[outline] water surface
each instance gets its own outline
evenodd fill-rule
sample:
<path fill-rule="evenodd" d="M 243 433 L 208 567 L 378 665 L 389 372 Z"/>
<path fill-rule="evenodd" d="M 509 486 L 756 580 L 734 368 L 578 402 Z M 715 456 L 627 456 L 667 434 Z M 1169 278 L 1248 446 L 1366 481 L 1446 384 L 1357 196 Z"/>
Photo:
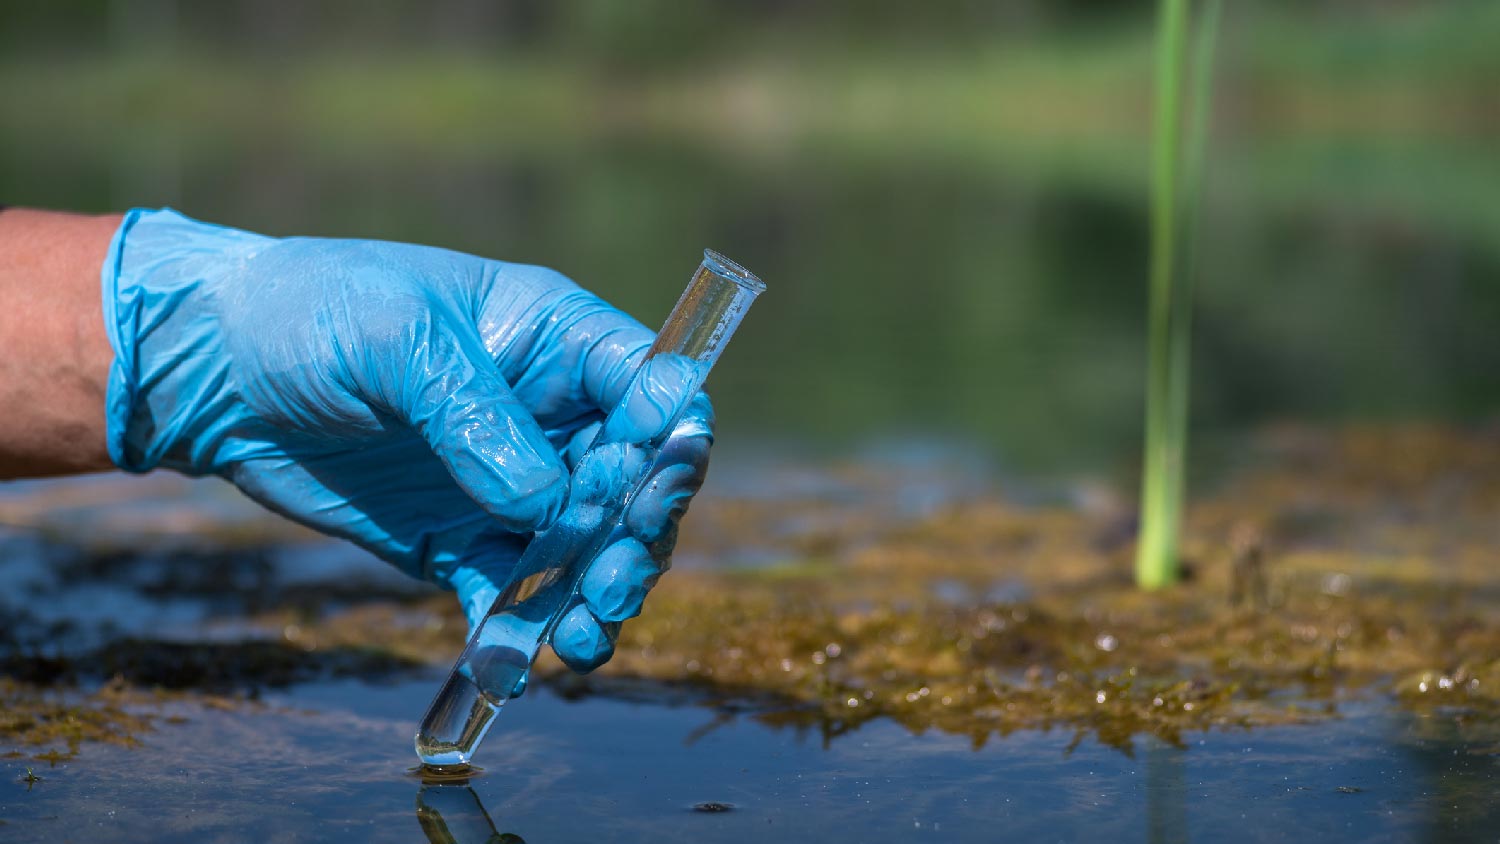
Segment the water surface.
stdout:
<path fill-rule="evenodd" d="M 24 784 L 25 765 L 7 759 L 0 803 L 6 841 L 423 841 L 417 806 L 437 811 L 450 831 L 511 833 L 530 841 L 743 841 L 768 836 L 778 840 L 1124 840 L 1492 840 L 1500 809 L 1492 799 L 1500 773 L 1500 752 L 1453 744 L 1375 706 L 1352 707 L 1343 718 L 1319 725 L 1195 736 L 1182 748 L 1147 742 L 1131 757 L 1087 739 L 1069 751 L 1070 734 L 1021 732 L 975 752 L 962 737 L 911 734 L 891 723 L 875 723 L 825 746 L 817 737 L 700 709 L 590 699 L 571 703 L 541 691 L 508 708 L 485 748 L 482 772 L 467 785 L 424 785 L 409 773 L 413 722 L 440 677 L 436 673 L 416 681 L 374 686 L 357 681 L 311 684 L 264 697 L 264 709 L 229 713 L 183 707 L 187 722 L 147 736 L 139 749 L 90 748 L 86 758 L 53 766 L 31 765 L 42 781 Z M 704 802 L 728 803 L 728 812 L 694 812 Z"/>

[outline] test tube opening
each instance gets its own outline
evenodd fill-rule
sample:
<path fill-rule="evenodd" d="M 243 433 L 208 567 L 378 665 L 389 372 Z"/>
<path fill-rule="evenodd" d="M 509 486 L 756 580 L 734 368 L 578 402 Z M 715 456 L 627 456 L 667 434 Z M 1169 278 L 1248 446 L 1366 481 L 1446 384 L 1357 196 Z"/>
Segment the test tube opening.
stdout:
<path fill-rule="evenodd" d="M 705 249 L 703 263 L 718 276 L 725 278 L 735 283 L 744 289 L 757 295 L 765 291 L 766 285 L 756 276 L 746 268 L 712 249 Z"/>

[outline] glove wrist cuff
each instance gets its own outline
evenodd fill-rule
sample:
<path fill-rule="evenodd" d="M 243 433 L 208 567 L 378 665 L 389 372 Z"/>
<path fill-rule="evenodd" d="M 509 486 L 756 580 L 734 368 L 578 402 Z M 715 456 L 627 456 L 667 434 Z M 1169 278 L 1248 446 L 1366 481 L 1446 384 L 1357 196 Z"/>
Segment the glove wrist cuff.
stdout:
<path fill-rule="evenodd" d="M 224 270 L 226 253 L 250 241 L 265 241 L 263 237 L 192 220 L 170 209 L 131 209 L 113 238 L 101 271 L 103 310 L 108 337 L 115 354 L 106 389 L 106 432 L 109 455 L 116 467 L 139 474 L 161 466 L 195 475 L 215 471 L 214 456 L 235 414 L 225 414 L 230 383 L 212 291 Z"/>
<path fill-rule="evenodd" d="M 103 317 L 107 334 L 114 356 L 107 379 L 105 412 L 107 449 L 111 460 L 116 466 L 127 471 L 147 471 L 149 467 L 140 468 L 127 456 L 126 431 L 139 382 L 137 376 L 134 319 L 138 314 L 129 306 L 122 307 L 119 295 L 119 279 L 126 237 L 141 217 L 144 209 L 133 209 L 127 213 L 112 239 L 101 270 Z"/>

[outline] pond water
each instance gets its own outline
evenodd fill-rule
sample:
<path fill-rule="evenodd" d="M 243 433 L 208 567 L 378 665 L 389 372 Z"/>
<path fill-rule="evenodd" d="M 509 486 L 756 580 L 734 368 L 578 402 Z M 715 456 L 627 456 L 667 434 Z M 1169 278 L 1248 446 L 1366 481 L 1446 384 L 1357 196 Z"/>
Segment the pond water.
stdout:
<path fill-rule="evenodd" d="M 20 762 L 0 762 L 0 836 L 9 841 L 418 841 L 486 842 L 499 832 L 529 841 L 962 840 L 1272 841 L 1278 839 L 1492 841 L 1500 813 L 1493 796 L 1500 777 L 1500 754 L 1429 736 L 1378 706 L 1352 707 L 1340 718 L 1320 725 L 1198 735 L 1182 748 L 1147 742 L 1132 757 L 1088 739 L 1072 747 L 1070 734 L 1022 731 L 975 751 L 962 737 L 914 734 L 882 721 L 824 744 L 816 734 L 773 729 L 743 714 L 597 698 L 566 702 L 543 690 L 508 708 L 483 752 L 484 771 L 467 783 L 425 785 L 410 773 L 413 723 L 441 676 L 435 672 L 409 681 L 374 685 L 358 681 L 311 683 L 265 696 L 257 707 L 231 713 L 181 705 L 185 722 L 145 736 L 140 748 L 90 748 L 84 758 L 55 765 L 29 764 L 41 780 L 28 785 Z M 704 812 L 694 806 L 728 803 L 729 811 Z"/>

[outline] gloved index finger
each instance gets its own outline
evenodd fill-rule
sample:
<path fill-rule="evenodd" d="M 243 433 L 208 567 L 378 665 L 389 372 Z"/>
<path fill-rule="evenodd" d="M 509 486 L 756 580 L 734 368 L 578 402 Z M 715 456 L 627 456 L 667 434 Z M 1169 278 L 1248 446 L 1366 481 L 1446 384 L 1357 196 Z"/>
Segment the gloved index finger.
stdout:
<path fill-rule="evenodd" d="M 606 420 L 602 434 L 603 441 L 640 444 L 658 443 L 664 439 L 683 414 L 702 382 L 706 369 L 701 363 L 680 355 L 660 353 L 646 361 Z"/>
<path fill-rule="evenodd" d="M 655 339 L 655 335 L 636 319 L 596 299 L 597 309 L 578 318 L 569 330 L 570 337 L 585 339 L 588 344 L 579 365 L 578 377 L 583 393 L 591 403 L 606 413 L 620 401 L 639 366 Z"/>
<path fill-rule="evenodd" d="M 404 382 L 395 392 L 402 400 L 394 409 L 424 438 L 456 482 L 480 506 L 509 529 L 521 533 L 549 525 L 561 510 L 566 496 L 568 476 L 560 458 L 522 401 L 512 391 L 475 337 L 470 344 L 461 326 L 440 325 L 431 327 L 408 361 L 400 361 L 399 374 Z"/>

